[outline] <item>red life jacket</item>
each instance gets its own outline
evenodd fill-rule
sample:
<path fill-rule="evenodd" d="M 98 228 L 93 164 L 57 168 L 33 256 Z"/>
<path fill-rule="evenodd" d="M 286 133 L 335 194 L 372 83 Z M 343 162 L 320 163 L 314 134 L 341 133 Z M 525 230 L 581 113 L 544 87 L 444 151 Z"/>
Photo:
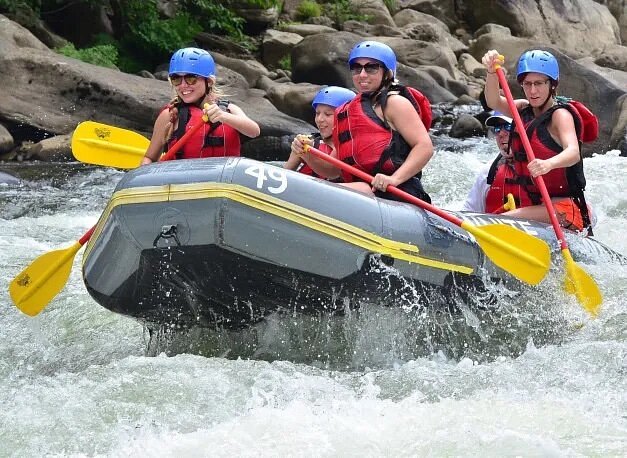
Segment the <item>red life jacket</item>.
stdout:
<path fill-rule="evenodd" d="M 333 148 L 322 141 L 322 136 L 318 133 L 314 133 L 316 134 L 312 134 L 313 142 L 313 147 L 327 154 L 331 154 Z M 324 178 L 317 174 L 307 163 L 303 162 L 302 167 L 297 170 L 301 173 L 311 176 L 319 178 Z"/>
<path fill-rule="evenodd" d="M 372 105 L 372 99 L 367 95 L 359 94 L 353 99 L 336 110 L 336 120 L 333 131 L 333 142 L 337 150 L 339 159 L 351 165 L 372 175 L 379 173 L 392 174 L 403 162 L 407 157 L 411 149 L 400 133 L 390 128 L 388 123 L 377 116 Z M 384 113 L 389 92 L 397 91 L 411 102 L 418 113 L 427 130 L 431 127 L 432 115 L 428 99 L 419 91 L 413 88 L 400 85 L 394 85 L 381 91 L 379 102 Z M 350 182 L 354 180 L 353 176 L 346 172 L 342 172 L 342 178 L 344 182 Z M 421 175 L 420 171 L 416 176 L 419 180 Z"/>
<path fill-rule="evenodd" d="M 176 159 L 184 159 L 231 156 L 240 156 L 241 145 L 239 132 L 231 126 L 219 122 L 217 123 L 207 123 L 207 128 L 201 128 L 197 133 L 187 140 L 183 146 L 176 154 Z M 178 139 L 182 137 L 188 126 L 193 126 L 200 122 L 204 122 L 202 118 L 204 112 L 198 107 L 193 105 L 181 104 L 178 108 L 178 126 L 176 130 L 168 141 L 167 146 L 168 149 L 174 145 Z M 218 101 L 220 108 L 226 111 L 229 103 L 228 101 Z"/>
<path fill-rule="evenodd" d="M 577 136 L 581 142 L 585 131 L 587 139 L 596 138 L 595 133 L 598 134 L 598 120 L 586 109 L 595 121 L 584 124 L 583 119 L 575 104 L 559 102 L 534 119 L 532 107 L 527 107 L 520 112 L 533 151 L 536 158 L 546 160 L 560 153 L 563 149 L 551 136 L 547 129 L 554 111 L 558 109 L 567 109 L 573 117 Z M 583 168 L 583 161 L 581 157 L 577 163 L 567 168 L 559 168 L 551 171 L 543 176 L 550 197 L 574 196 L 582 194 L 586 184 Z M 514 157 L 516 172 L 521 177 L 528 177 L 529 184 L 526 185 L 526 189 L 535 204 L 539 204 L 541 200 L 539 191 L 532 179 L 527 168 L 528 163 L 522 142 L 517 133 L 511 132 L 510 143 Z M 585 108 L 581 103 L 577 102 L 578 106 Z"/>
<path fill-rule="evenodd" d="M 573 117 L 577 136 L 580 142 L 585 141 L 592 141 L 598 137 L 598 119 L 580 102 L 561 97 L 556 97 L 556 104 L 535 118 L 532 109 L 529 105 L 520 112 L 523 123 L 533 151 L 536 158 L 546 160 L 560 153 L 563 149 L 551 136 L 548 130 L 548 126 L 555 111 L 559 109 L 567 109 Z M 583 167 L 583 157 L 571 167 L 554 169 L 542 176 L 550 197 L 572 197 L 581 212 L 585 227 L 591 226 L 584 194 L 586 183 Z M 516 132 L 512 131 L 510 138 L 510 145 L 513 155 L 515 166 L 516 179 L 524 188 L 529 199 L 533 205 L 541 204 L 541 195 L 527 168 L 528 163 L 522 142 Z M 525 201 L 521 196 L 521 204 Z"/>
<path fill-rule="evenodd" d="M 501 213 L 504 211 L 503 206 L 507 201 L 507 195 L 512 193 L 517 208 L 534 205 L 533 204 L 524 186 L 511 163 L 504 160 L 500 154 L 492 164 L 487 178 L 487 182 L 490 186 L 487 193 L 485 207 L 487 213 Z"/>

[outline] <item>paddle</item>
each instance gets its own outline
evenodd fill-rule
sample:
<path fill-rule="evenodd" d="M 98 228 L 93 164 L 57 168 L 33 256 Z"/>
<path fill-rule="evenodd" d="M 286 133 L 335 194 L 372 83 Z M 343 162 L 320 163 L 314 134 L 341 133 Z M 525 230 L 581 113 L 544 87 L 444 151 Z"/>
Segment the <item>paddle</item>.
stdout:
<path fill-rule="evenodd" d="M 561 227 L 557 219 L 556 213 L 542 176 L 533 178 L 539 189 L 560 246 L 561 251 L 566 267 L 566 275 L 564 287 L 568 293 L 575 294 L 580 304 L 593 316 L 597 316 L 602 300 L 602 295 L 594 279 L 574 262 Z M 497 65 L 496 70 L 500 85 L 504 92 L 506 99 L 515 121 L 516 129 L 521 139 L 529 162 L 535 159 L 534 154 L 522 121 L 514 101 L 505 75 L 501 66 Z"/>
<path fill-rule="evenodd" d="M 91 121 L 86 121 L 79 124 L 73 133 L 71 146 L 74 157 L 84 163 L 107 166 L 125 169 L 131 169 L 140 165 L 150 142 L 147 138 L 135 132 L 128 130 Z M 158 160 L 162 161 L 174 159 L 177 151 L 204 123 L 198 123 L 189 129 L 173 147 Z"/>
<path fill-rule="evenodd" d="M 80 249 L 91 237 L 95 229 L 95 225 L 69 248 L 51 251 L 38 257 L 12 280 L 9 287 L 10 296 L 16 307 L 29 316 L 34 316 L 41 312 L 52 299 L 63 289 L 69 277 L 75 256 Z M 77 147 L 80 152 L 74 155 L 85 162 L 122 168 L 131 168 L 139 165 L 149 143 L 147 139 L 133 132 L 89 121 L 79 124 L 73 136 L 78 136 L 77 140 L 72 139 L 72 147 Z M 192 134 L 208 121 L 205 118 L 205 122 L 201 122 L 189 129 L 159 160 L 166 160 L 174 156 Z M 125 149 L 125 145 L 113 141 L 128 141 L 132 144 Z M 141 153 L 138 148 L 143 140 L 146 147 Z"/>
<path fill-rule="evenodd" d="M 406 201 L 437 215 L 443 219 L 463 228 L 474 236 L 486 255 L 493 263 L 522 281 L 534 285 L 539 283 L 547 273 L 550 265 L 550 251 L 548 245 L 543 241 L 509 225 L 499 224 L 494 224 L 478 227 L 391 185 L 386 188 L 386 191 Z M 367 173 L 341 161 L 307 144 L 304 150 L 369 183 L 373 182 L 373 177 Z"/>
<path fill-rule="evenodd" d="M 145 154 L 150 142 L 147 138 L 136 132 L 91 121 L 86 121 L 79 124 L 72 135 L 71 147 L 74 157 L 81 162 L 97 165 L 111 166 L 124 169 L 130 169 L 139 166 L 141 161 Z"/>

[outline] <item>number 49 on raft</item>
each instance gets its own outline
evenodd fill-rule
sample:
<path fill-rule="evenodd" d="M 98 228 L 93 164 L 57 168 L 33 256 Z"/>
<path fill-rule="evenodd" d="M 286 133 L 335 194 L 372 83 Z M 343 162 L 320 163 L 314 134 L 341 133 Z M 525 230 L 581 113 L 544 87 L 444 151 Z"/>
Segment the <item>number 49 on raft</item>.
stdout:
<path fill-rule="evenodd" d="M 267 166 L 263 164 L 259 165 L 254 165 L 249 167 L 245 170 L 245 174 L 249 175 L 257 179 L 256 185 L 257 189 L 264 189 L 264 185 L 269 192 L 273 194 L 279 194 L 283 192 L 287 189 L 287 177 L 285 170 L 272 166 Z M 266 180 L 270 180 L 269 185 L 265 185 Z M 278 183 L 278 187 L 274 185 Z"/>

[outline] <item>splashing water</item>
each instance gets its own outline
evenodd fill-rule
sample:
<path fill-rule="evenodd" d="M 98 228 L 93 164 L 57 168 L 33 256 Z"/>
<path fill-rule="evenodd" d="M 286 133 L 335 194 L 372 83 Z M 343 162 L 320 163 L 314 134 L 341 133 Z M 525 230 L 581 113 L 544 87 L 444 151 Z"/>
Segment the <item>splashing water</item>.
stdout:
<path fill-rule="evenodd" d="M 347 305 L 344 316 L 276 316 L 240 333 L 188 331 L 187 335 L 163 330 L 164 339 L 151 338 L 138 322 L 109 312 L 93 302 L 83 287 L 78 256 L 67 286 L 39 317 L 27 318 L 11 305 L 6 288 L 0 292 L 2 334 L 0 349 L 0 456 L 168 456 L 427 456 L 624 456 L 627 452 L 627 423 L 625 412 L 627 344 L 627 266 L 583 264 L 586 270 L 598 283 L 605 296 L 601 317 L 591 321 L 574 299 L 561 291 L 562 272 L 556 266 L 540 287 L 514 291 L 502 287 L 484 292 L 499 296 L 495 305 L 483 306 L 486 301 L 466 302 L 456 297 L 457 313 L 417 306 L 420 292 L 390 277 L 400 289 L 403 303 L 392 309 L 365 302 L 356 310 Z M 10 170 L 24 179 L 21 185 L 0 185 L 3 232 L 0 236 L 0 276 L 6 284 L 37 255 L 70 244 L 95 223 L 121 172 L 72 164 L 61 166 L 24 165 Z M 615 152 L 585 160 L 590 201 L 599 219 L 595 237 L 622 254 L 627 254 L 627 240 L 621 233 L 627 222 L 626 161 Z M 425 176 L 425 185 L 440 207 L 458 209 L 479 168 L 495 154 L 488 139 L 454 142 L 455 148 L 439 148 Z"/>

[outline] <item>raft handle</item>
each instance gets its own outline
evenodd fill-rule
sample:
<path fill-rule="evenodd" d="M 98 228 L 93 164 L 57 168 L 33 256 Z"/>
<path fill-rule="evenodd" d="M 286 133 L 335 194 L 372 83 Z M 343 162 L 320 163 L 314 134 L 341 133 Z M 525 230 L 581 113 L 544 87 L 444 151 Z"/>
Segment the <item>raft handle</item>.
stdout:
<path fill-rule="evenodd" d="M 177 223 L 172 225 L 166 225 L 162 226 L 161 231 L 157 236 L 153 242 L 153 247 L 158 249 L 158 243 L 160 239 L 168 239 L 173 238 L 177 245 L 178 246 L 182 246 L 177 235 Z"/>

